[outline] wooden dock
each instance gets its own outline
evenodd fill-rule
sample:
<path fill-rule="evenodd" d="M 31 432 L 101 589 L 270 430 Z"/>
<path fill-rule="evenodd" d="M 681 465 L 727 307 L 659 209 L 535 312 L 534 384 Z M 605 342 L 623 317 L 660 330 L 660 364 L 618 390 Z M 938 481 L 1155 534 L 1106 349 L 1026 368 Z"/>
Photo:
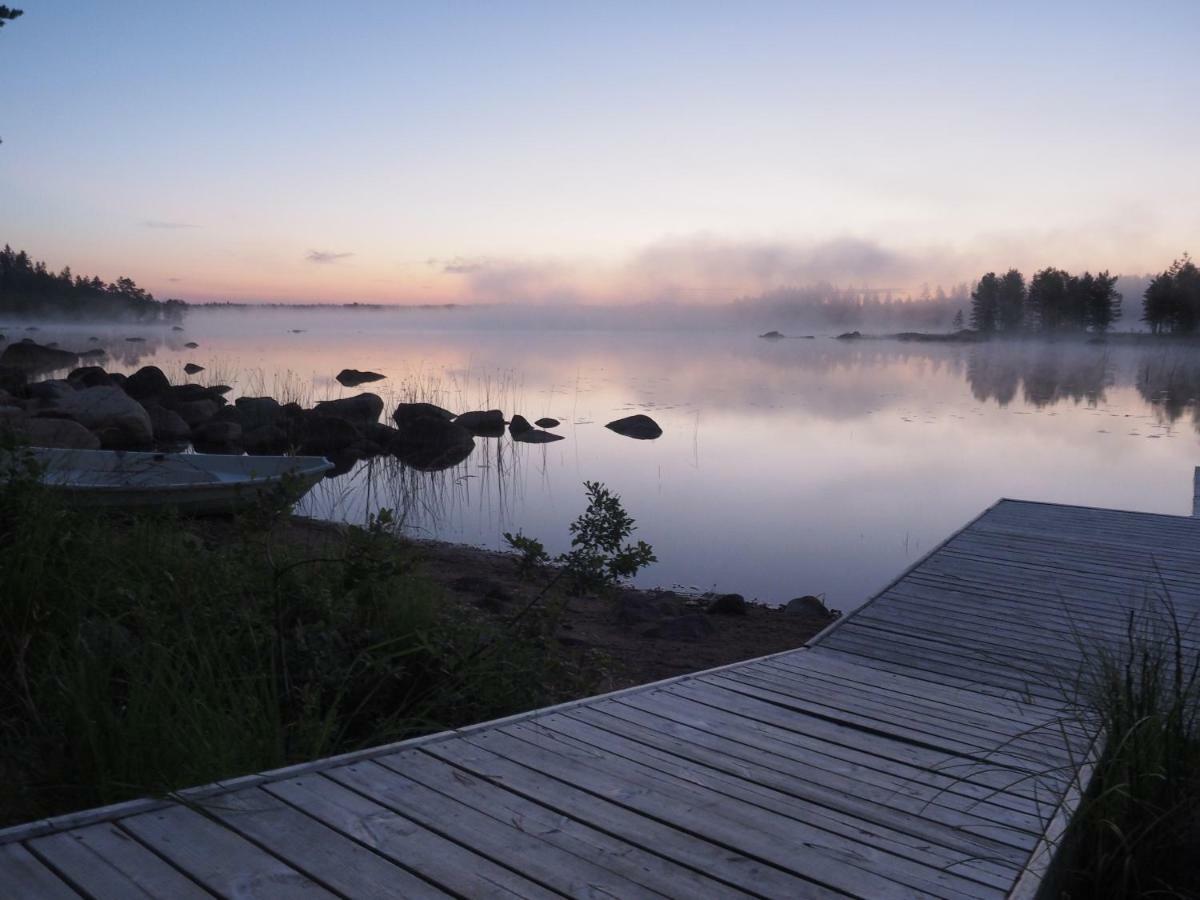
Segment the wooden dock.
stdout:
<path fill-rule="evenodd" d="M 987 898 L 1035 896 L 1087 772 L 1093 738 L 1068 713 L 1084 645 L 1122 638 L 1129 613 L 1166 592 L 1184 616 L 1200 610 L 1200 519 L 1002 500 L 935 550 L 864 606 L 798 650 L 426 738 L 184 792 L 170 801 L 146 799 L 0 831 L 0 897 L 586 897 Z"/>

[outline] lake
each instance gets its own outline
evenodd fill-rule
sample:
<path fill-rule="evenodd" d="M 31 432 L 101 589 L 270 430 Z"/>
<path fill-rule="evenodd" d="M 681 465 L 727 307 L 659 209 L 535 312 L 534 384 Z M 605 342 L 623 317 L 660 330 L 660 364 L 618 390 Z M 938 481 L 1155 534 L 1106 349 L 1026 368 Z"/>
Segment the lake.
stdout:
<path fill-rule="evenodd" d="M 267 394 L 306 403 L 371 390 L 384 397 L 389 412 L 399 400 L 426 399 L 458 412 L 486 408 L 561 419 L 562 441 L 544 446 L 481 437 L 467 461 L 441 472 L 420 472 L 380 458 L 321 484 L 299 507 L 303 514 L 357 522 L 381 507 L 393 509 L 411 535 L 500 548 L 504 531 L 523 531 L 559 553 L 568 546 L 568 525 L 585 507 L 583 481 L 602 481 L 618 494 L 659 559 L 636 579 L 640 585 L 737 592 L 773 604 L 811 592 L 844 611 L 855 607 L 1001 496 L 1181 514 L 1190 513 L 1192 472 L 1199 459 L 1196 397 L 1200 395 L 1200 352 L 1174 344 L 993 343 L 985 345 L 757 338 L 754 334 L 537 329 L 532 323 L 501 329 L 472 311 L 192 311 L 182 332 L 124 326 L 69 328 L 44 325 L 31 338 L 83 350 L 92 334 L 110 351 L 109 370 L 129 372 L 152 363 L 180 382 L 187 361 L 206 367 L 193 381 L 231 384 L 234 396 Z M 654 417 L 665 431 L 658 441 L 629 440 L 603 427 L 606 422 L 638 411 Z M 332 378 L 342 368 L 374 369 L 388 380 L 346 390 Z M 25 335 L 9 323 L 10 339 Z"/>

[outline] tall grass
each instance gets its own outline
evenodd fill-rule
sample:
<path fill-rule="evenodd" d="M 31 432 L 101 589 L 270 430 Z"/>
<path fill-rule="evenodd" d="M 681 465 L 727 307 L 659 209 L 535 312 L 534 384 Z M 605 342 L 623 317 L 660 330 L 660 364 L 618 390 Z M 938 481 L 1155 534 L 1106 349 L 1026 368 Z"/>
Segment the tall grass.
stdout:
<path fill-rule="evenodd" d="M 1090 646 L 1081 697 L 1083 718 L 1100 727 L 1102 746 L 1092 779 L 1072 827 L 1070 867 L 1065 895 L 1073 898 L 1200 897 L 1200 655 L 1191 621 L 1181 623 L 1176 606 L 1168 597 L 1151 609 L 1130 612 L 1123 640 L 1112 646 Z"/>
<path fill-rule="evenodd" d="M 125 517 L 67 507 L 20 470 L 0 483 L 0 822 L 10 822 L 192 785 L 485 719 L 554 701 L 565 691 L 587 690 L 586 675 L 540 631 L 500 633 L 445 600 L 421 572 L 413 551 L 390 536 L 386 514 L 308 545 L 289 535 L 288 517 L 267 507 L 239 521 L 189 521 L 162 515 Z"/>

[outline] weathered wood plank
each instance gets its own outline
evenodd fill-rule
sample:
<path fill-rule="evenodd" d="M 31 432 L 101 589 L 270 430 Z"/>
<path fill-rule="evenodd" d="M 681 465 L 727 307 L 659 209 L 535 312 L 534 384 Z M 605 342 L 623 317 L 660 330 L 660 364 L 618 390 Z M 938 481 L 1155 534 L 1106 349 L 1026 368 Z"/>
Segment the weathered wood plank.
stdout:
<path fill-rule="evenodd" d="M 210 894 L 111 822 L 50 835 L 30 841 L 28 845 L 89 896 L 98 900 L 124 900 L 138 897 L 155 898 L 210 898 Z"/>
<path fill-rule="evenodd" d="M 35 897 L 50 900 L 78 900 L 80 895 L 20 843 L 0 844 L 0 896 L 15 898 Z"/>

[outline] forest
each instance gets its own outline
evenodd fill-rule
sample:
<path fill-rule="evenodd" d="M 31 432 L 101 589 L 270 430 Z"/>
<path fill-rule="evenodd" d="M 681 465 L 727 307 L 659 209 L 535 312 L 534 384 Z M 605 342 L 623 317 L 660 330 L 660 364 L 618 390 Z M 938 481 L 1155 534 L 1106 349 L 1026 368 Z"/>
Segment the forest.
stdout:
<path fill-rule="evenodd" d="M 130 278 L 123 276 L 108 284 L 97 276 L 74 275 L 68 266 L 55 274 L 43 261 L 35 261 L 24 251 L 15 251 L 6 244 L 0 254 L 0 314 L 47 319 L 83 319 L 152 322 L 179 322 L 188 308 L 184 301 L 176 299 L 160 301 Z"/>

